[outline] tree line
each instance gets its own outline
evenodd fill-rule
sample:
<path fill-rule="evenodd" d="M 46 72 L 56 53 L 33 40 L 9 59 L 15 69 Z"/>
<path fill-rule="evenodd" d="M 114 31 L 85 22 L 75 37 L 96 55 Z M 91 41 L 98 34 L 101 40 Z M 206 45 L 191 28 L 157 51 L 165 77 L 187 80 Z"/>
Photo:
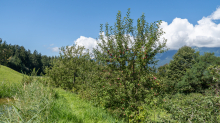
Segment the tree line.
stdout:
<path fill-rule="evenodd" d="M 5 40 L 4 43 L 0 37 L 0 64 L 8 67 L 21 73 L 29 74 L 33 71 L 34 67 L 36 71 L 37 69 L 37 75 L 44 74 L 44 69 L 47 65 L 49 67 L 52 65 L 50 64 L 54 59 L 58 59 L 58 56 L 47 56 L 37 52 L 37 50 L 34 50 L 33 54 L 29 49 L 27 51 L 23 46 L 7 44 L 7 43 Z"/>

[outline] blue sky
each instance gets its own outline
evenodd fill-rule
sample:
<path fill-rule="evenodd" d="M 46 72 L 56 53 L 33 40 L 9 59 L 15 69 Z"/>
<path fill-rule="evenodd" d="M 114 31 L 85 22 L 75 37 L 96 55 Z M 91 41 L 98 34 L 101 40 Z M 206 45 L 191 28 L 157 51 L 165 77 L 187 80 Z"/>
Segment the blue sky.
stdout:
<path fill-rule="evenodd" d="M 33 51 L 36 50 L 43 55 L 54 56 L 59 54 L 59 47 L 76 44 L 83 46 L 91 52 L 92 48 L 96 48 L 97 43 L 95 38 L 99 39 L 100 28 L 100 24 L 104 25 L 108 21 L 109 26 L 113 26 L 116 21 L 116 16 L 119 10 L 121 13 L 122 17 L 125 17 L 129 7 L 130 9 L 130 18 L 133 19 L 133 26 L 137 26 L 137 19 L 141 17 L 142 13 L 144 13 L 146 22 L 150 23 L 155 21 L 162 20 L 161 28 L 167 33 L 160 37 L 160 42 L 162 42 L 164 37 L 167 41 L 167 47 L 171 49 L 178 49 L 184 45 L 202 47 L 220 47 L 220 26 L 219 22 L 220 16 L 220 4 L 219 0 L 155 0 L 108 0 L 58 0 L 0 0 L 0 38 L 10 44 L 17 44 Z M 106 31 L 104 27 L 102 31 Z"/>

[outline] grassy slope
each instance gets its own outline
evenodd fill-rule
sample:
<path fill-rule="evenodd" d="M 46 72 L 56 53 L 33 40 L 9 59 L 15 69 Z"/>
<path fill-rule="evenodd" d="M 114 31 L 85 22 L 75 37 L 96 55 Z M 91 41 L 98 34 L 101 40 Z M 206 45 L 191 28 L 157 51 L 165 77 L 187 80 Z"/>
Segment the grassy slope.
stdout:
<path fill-rule="evenodd" d="M 99 123 L 114 123 L 116 122 L 115 118 L 114 118 L 110 115 L 104 110 L 103 109 L 94 107 L 89 103 L 88 102 L 81 99 L 75 94 L 68 92 L 64 91 L 63 89 L 57 88 L 55 89 L 59 96 L 64 97 L 56 100 L 56 101 L 65 106 L 71 107 L 67 110 L 63 110 L 64 117 L 60 119 L 57 119 L 57 122 L 63 122 L 63 118 L 64 119 L 68 119 L 70 117 L 75 117 L 74 120 L 75 121 L 80 121 L 84 123 L 90 123 L 94 122 Z M 9 86 L 12 84 L 17 84 L 21 82 L 24 75 L 25 77 L 26 75 L 20 73 L 12 69 L 2 65 L 0 65 L 0 82 L 6 82 L 10 85 Z M 72 116 L 67 116 L 64 114 L 68 114 L 68 112 L 72 112 L 70 115 Z M 58 110 L 62 112 L 62 110 L 58 105 Z M 66 120 L 64 121 L 65 123 L 66 121 Z"/>
<path fill-rule="evenodd" d="M 17 83 L 21 82 L 22 78 L 23 78 L 23 74 L 20 73 L 12 69 L 2 65 L 0 65 L 0 82 L 4 81 L 9 82 Z"/>

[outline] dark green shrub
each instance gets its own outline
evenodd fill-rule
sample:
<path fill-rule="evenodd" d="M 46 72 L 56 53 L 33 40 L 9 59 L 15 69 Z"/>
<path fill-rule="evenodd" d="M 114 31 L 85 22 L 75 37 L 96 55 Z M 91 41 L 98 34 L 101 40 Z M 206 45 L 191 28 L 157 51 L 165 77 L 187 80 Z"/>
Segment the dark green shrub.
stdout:
<path fill-rule="evenodd" d="M 202 93 L 206 92 L 204 90 L 209 88 L 211 83 L 212 84 L 216 82 L 213 81 L 213 75 L 211 75 L 209 71 L 207 69 L 210 65 L 211 64 L 217 64 L 217 60 L 218 60 L 216 56 L 214 56 L 214 53 L 205 53 L 204 56 L 200 56 L 198 59 L 199 62 L 193 65 L 191 69 L 187 71 L 182 80 L 177 83 L 176 88 L 180 89 L 178 90 L 185 93 L 197 92 Z"/>
<path fill-rule="evenodd" d="M 213 65 L 215 66 L 210 65 L 207 69 L 207 71 L 208 69 L 213 76 L 213 80 L 217 83 L 214 83 L 210 84 L 210 86 L 214 91 L 215 89 L 215 94 L 218 95 L 220 91 L 220 86 L 219 88 L 220 80 L 219 82 L 220 78 L 220 72 L 219 74 L 220 66 L 218 65 Z"/>
<path fill-rule="evenodd" d="M 219 123 L 220 119 L 220 115 L 219 111 L 220 107 L 220 103 L 219 101 L 220 97 L 212 96 L 204 96 L 201 94 L 191 93 L 190 95 L 178 94 L 175 95 L 172 99 L 166 98 L 164 102 L 164 107 L 168 112 L 172 114 L 172 116 L 168 119 L 178 120 L 176 121 L 183 122 L 208 122 Z M 167 117 L 165 118 L 161 118 L 164 122 L 168 122 Z"/>
<path fill-rule="evenodd" d="M 54 67 L 46 67 L 45 70 L 46 76 L 50 78 L 51 80 L 51 84 L 55 86 L 56 87 L 62 87 L 60 88 L 71 90 L 74 86 L 76 82 L 76 78 L 79 77 L 80 72 L 79 72 L 82 67 L 86 61 L 88 55 L 82 56 L 82 52 L 84 48 L 85 47 L 78 47 L 76 50 L 75 46 L 71 46 L 71 47 L 66 46 L 66 48 L 64 47 L 61 48 L 61 51 L 59 59 L 54 60 L 52 63 L 52 66 Z M 81 57 L 77 58 L 79 54 L 80 56 Z"/>
<path fill-rule="evenodd" d="M 167 73 L 167 70 L 169 65 L 167 64 L 164 65 L 159 67 L 157 73 L 157 75 L 161 77 L 165 77 Z"/>
<path fill-rule="evenodd" d="M 188 69 L 191 69 L 192 65 L 196 63 L 195 59 L 199 56 L 199 52 L 195 53 L 194 54 L 195 50 L 188 46 L 182 46 L 173 57 L 173 61 L 172 59 L 166 71 L 166 76 L 167 82 L 166 84 L 169 88 L 166 89 L 174 92 L 178 91 L 175 87 L 178 82 L 181 81 L 182 78 L 185 74 Z"/>

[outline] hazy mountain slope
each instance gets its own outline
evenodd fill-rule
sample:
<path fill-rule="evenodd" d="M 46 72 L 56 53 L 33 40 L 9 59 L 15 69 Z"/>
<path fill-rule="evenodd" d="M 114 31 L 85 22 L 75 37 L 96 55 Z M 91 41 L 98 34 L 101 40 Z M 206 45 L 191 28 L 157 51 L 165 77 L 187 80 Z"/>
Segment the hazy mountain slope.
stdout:
<path fill-rule="evenodd" d="M 174 54 L 176 54 L 178 50 L 169 50 L 161 54 L 158 54 L 155 56 L 156 60 L 159 60 L 156 66 L 157 69 L 160 65 L 161 66 L 166 65 L 164 64 L 171 62 L 169 61 L 174 59 L 172 58 Z M 220 47 L 198 47 L 194 46 L 191 48 L 195 49 L 195 52 L 199 51 L 200 53 L 200 55 L 204 55 L 205 52 L 214 52 L 215 56 L 220 57 Z"/>

